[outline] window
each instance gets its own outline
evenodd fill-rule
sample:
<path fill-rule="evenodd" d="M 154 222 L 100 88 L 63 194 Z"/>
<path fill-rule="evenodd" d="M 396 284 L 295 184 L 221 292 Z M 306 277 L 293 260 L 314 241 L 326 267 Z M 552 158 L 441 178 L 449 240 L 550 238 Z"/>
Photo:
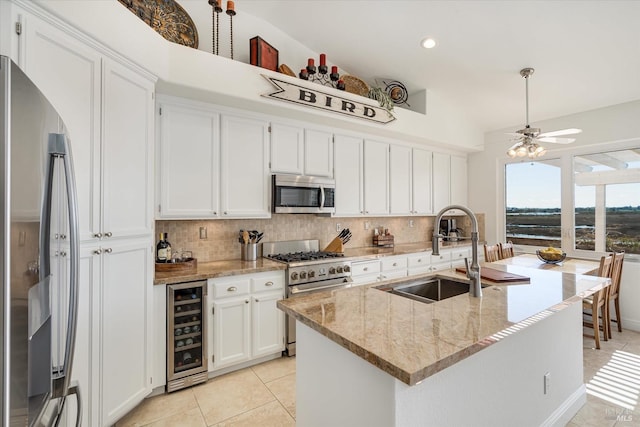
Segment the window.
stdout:
<path fill-rule="evenodd" d="M 640 149 L 635 147 L 594 153 L 575 154 L 567 152 L 556 159 L 547 159 L 540 161 L 526 161 L 505 164 L 505 237 L 516 244 L 538 247 L 550 246 L 562 248 L 573 256 L 624 250 L 628 254 L 640 254 Z"/>
<path fill-rule="evenodd" d="M 506 165 L 505 175 L 506 189 L 506 238 L 516 244 L 523 245 L 561 247 L 561 171 L 559 158 L 543 161 L 512 163 Z"/>
<path fill-rule="evenodd" d="M 573 161 L 575 189 L 574 193 L 575 205 L 574 221 L 575 233 L 575 249 L 586 250 L 600 252 L 623 251 L 634 254 L 640 254 L 640 149 L 631 149 L 574 156 Z"/>

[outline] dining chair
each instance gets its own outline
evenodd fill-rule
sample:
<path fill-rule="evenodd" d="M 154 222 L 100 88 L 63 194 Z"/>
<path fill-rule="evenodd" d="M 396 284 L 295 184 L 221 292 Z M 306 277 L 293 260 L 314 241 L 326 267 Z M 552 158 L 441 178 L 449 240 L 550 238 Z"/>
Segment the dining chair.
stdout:
<path fill-rule="evenodd" d="M 494 245 L 490 245 L 484 244 L 484 261 L 487 262 L 492 262 L 497 261 L 501 259 L 501 255 L 500 248 L 499 244 Z"/>
<path fill-rule="evenodd" d="M 509 241 L 505 243 L 499 243 L 501 260 L 502 259 L 509 258 L 514 256 L 514 247 L 512 242 L 510 241 Z"/>
<path fill-rule="evenodd" d="M 583 327 L 593 328 L 596 349 L 600 349 L 600 330 L 602 327 L 604 340 L 608 342 L 609 332 L 607 328 L 608 322 L 609 285 L 588 297 L 583 299 L 583 315 L 591 316 L 592 321 L 590 322 L 583 320 Z M 598 271 L 598 276 L 603 277 L 610 277 L 614 259 L 613 255 L 609 254 L 601 257 L 600 263 Z M 602 319 L 602 326 L 600 326 L 600 319 Z"/>
<path fill-rule="evenodd" d="M 610 272 L 611 284 L 609 288 L 607 311 L 607 318 L 606 320 L 609 339 L 612 337 L 611 330 L 611 324 L 612 320 L 610 311 L 609 302 L 613 302 L 616 314 L 616 319 L 614 320 L 617 324 L 618 331 L 622 333 L 619 299 L 620 285 L 625 252 L 624 251 L 613 254 L 613 264 Z"/>

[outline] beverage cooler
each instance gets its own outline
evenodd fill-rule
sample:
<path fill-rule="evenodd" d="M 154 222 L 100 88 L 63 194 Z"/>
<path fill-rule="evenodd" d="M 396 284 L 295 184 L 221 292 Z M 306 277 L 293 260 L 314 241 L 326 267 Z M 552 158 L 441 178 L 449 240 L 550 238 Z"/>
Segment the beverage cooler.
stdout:
<path fill-rule="evenodd" d="M 196 281 L 171 285 L 167 285 L 167 392 L 175 391 L 199 383 L 206 382 L 208 378 L 207 357 L 205 310 L 207 281 Z"/>

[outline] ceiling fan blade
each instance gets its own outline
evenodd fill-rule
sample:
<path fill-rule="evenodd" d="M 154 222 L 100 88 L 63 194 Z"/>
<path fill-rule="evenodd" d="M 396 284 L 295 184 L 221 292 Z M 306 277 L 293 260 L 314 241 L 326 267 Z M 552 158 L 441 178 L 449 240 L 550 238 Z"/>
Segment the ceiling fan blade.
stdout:
<path fill-rule="evenodd" d="M 522 137 L 525 136 L 521 133 L 511 132 L 506 132 L 505 135 L 507 135 L 515 137 Z"/>
<path fill-rule="evenodd" d="M 582 129 L 572 128 L 568 128 L 570 129 L 566 129 L 555 131 L 541 133 L 538 137 L 540 138 L 545 137 L 554 137 L 568 135 L 577 134 L 582 132 Z M 546 141 L 549 142 L 553 142 L 551 141 Z"/>
<path fill-rule="evenodd" d="M 536 138 L 538 141 L 548 143 L 564 144 L 568 144 L 573 142 L 577 139 L 573 138 L 562 138 L 546 136 L 544 137 L 540 137 Z"/>

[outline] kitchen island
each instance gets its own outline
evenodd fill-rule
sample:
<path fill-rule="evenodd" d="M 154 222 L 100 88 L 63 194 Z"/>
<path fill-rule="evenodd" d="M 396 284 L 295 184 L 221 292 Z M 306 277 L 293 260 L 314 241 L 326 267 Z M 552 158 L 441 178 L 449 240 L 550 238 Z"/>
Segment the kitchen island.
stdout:
<path fill-rule="evenodd" d="M 433 425 L 564 425 L 586 401 L 582 375 L 582 336 L 581 299 L 608 284 L 607 279 L 515 266 L 492 265 L 493 268 L 530 277 L 530 283 L 485 287 L 482 299 L 463 294 L 430 305 L 365 286 L 281 301 L 279 307 L 296 318 L 298 325 L 297 388 L 297 423 L 302 426 L 340 425 L 395 426 Z M 451 270 L 447 275 L 464 278 Z"/>

